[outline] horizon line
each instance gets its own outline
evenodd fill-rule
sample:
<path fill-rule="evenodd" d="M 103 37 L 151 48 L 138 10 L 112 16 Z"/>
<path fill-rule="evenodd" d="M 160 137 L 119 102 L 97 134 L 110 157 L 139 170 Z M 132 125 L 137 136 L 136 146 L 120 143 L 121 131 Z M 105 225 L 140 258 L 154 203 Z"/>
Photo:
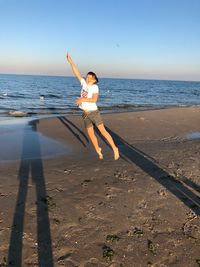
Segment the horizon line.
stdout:
<path fill-rule="evenodd" d="M 200 82 L 200 80 L 189 80 L 173 79 L 166 79 L 150 78 L 136 78 L 120 77 L 108 77 L 98 76 L 98 78 L 103 79 L 119 79 L 130 80 L 149 80 L 166 81 L 171 81 L 188 82 Z M 56 77 L 77 78 L 74 76 L 62 75 L 56 74 L 58 75 L 44 74 L 31 74 L 15 73 L 1 73 L 0 71 L 0 75 L 8 75 L 25 76 L 34 76 L 51 77 Z"/>

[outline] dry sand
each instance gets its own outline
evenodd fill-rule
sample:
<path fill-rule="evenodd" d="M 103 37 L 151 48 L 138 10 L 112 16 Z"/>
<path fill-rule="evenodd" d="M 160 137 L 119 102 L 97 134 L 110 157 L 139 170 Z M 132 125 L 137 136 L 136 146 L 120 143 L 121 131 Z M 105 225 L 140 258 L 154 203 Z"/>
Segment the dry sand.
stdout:
<path fill-rule="evenodd" d="M 163 267 L 167 266 L 188 267 L 200 267 L 200 149 L 200 107 L 195 107 L 103 115 L 104 122 L 119 147 L 121 156 L 118 161 L 114 161 L 112 152 L 104 140 L 98 137 L 104 153 L 104 160 L 99 160 L 86 136 L 81 116 L 69 116 L 30 121 L 28 125 L 21 124 L 0 126 L 0 169 L 0 266 L 7 266 L 26 267 L 31 266 L 50 267 L 54 266 L 81 267 Z M 188 134 L 195 133 L 190 140 Z"/>

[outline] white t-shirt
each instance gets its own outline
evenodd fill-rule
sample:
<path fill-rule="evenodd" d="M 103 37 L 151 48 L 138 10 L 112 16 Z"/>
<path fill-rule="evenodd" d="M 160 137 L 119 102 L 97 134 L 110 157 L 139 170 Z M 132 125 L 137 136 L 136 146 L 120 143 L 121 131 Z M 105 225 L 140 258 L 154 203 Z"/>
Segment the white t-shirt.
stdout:
<path fill-rule="evenodd" d="M 87 85 L 86 80 L 82 78 L 80 82 L 82 87 L 81 93 L 81 97 L 84 98 L 92 98 L 92 97 L 94 93 L 99 93 L 99 89 L 97 85 L 95 84 L 91 85 Z M 84 110 L 91 110 L 89 111 L 97 110 L 97 106 L 95 102 L 83 102 L 79 105 L 79 109 L 80 108 Z"/>

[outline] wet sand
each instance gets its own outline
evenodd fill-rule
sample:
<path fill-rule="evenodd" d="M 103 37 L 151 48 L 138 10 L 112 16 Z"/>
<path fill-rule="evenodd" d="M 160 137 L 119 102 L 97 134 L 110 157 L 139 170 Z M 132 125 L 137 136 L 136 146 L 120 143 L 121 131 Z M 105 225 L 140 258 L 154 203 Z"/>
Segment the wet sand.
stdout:
<path fill-rule="evenodd" d="M 108 130 L 112 135 L 120 150 L 121 157 L 118 161 L 114 161 L 112 151 L 100 136 L 98 136 L 104 155 L 104 160 L 99 160 L 87 138 L 81 116 L 69 116 L 30 121 L 26 124 L 0 125 L 0 169 L 0 266 L 13 266 L 20 267 L 33 266 L 102 267 L 106 266 L 115 267 L 162 267 L 167 266 L 196 267 L 200 266 L 200 223 L 199 219 L 200 211 L 200 107 L 191 107 L 189 108 L 175 108 L 162 110 L 103 115 L 103 119 Z"/>

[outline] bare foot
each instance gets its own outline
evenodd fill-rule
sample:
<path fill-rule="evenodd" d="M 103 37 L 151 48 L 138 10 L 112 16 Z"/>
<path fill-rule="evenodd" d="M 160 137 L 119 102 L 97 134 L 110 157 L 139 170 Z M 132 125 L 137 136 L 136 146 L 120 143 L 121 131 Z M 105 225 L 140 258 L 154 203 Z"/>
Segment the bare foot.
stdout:
<path fill-rule="evenodd" d="M 99 149 L 97 152 L 99 156 L 99 159 L 103 159 L 103 155 L 101 151 L 103 150 L 100 148 Z"/>
<path fill-rule="evenodd" d="M 119 149 L 117 147 L 113 150 L 114 152 L 114 159 L 117 160 L 118 160 L 120 156 L 119 153 Z"/>

